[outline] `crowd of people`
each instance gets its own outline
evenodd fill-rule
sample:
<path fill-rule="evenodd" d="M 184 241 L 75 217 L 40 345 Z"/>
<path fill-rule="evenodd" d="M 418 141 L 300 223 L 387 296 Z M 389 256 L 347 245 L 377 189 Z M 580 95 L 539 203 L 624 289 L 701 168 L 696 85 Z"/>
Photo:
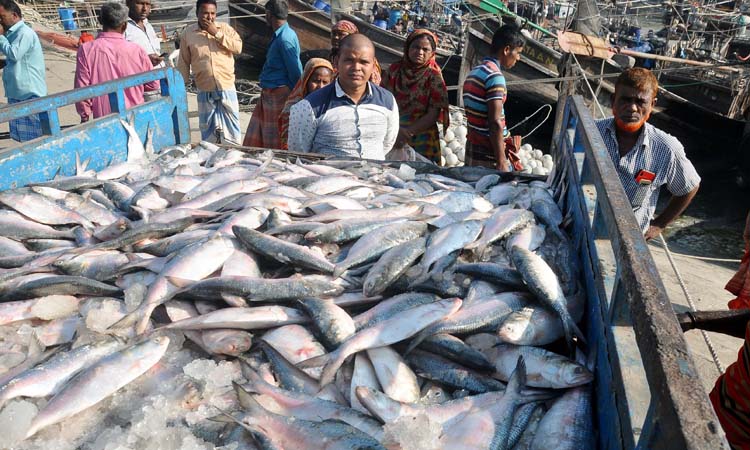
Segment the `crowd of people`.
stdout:
<path fill-rule="evenodd" d="M 265 17 L 273 33 L 260 76 L 261 95 L 243 138 L 235 82 L 235 56 L 242 51 L 242 39 L 230 25 L 216 21 L 217 0 L 196 0 L 197 23 L 187 27 L 181 35 L 177 69 L 187 83 L 193 77 L 198 93 L 199 125 L 202 139 L 259 147 L 382 160 L 393 150 L 408 147 L 429 160 L 440 163 L 440 127 L 447 131 L 450 119 L 447 87 L 435 58 L 439 36 L 427 29 L 417 28 L 406 38 L 402 58 L 383 71 L 378 62 L 374 44 L 350 22 L 341 20 L 332 27 L 329 59 L 313 58 L 303 68 L 300 58 L 300 45 L 296 32 L 288 25 L 288 0 L 267 0 Z M 612 100 L 614 117 L 597 123 L 645 237 L 655 237 L 685 209 L 697 192 L 700 179 L 677 139 L 646 123 L 656 100 L 657 80 L 649 70 L 640 68 L 625 70 L 616 81 Z M 508 133 L 504 106 L 508 95 L 504 73 L 520 60 L 525 40 L 519 29 L 507 24 L 494 32 L 489 55 L 468 74 L 463 86 L 463 101 L 468 123 L 466 163 L 508 171 L 519 169 L 515 153 L 520 143 Z M 163 67 L 165 55 L 148 17 L 152 0 L 127 0 L 126 5 L 115 2 L 102 4 L 99 16 L 102 30 L 94 40 L 79 45 L 74 87 L 88 86 Z M 0 0 L 0 51 L 6 55 L 7 64 L 2 75 L 9 104 L 46 95 L 44 59 L 37 34 L 23 22 L 20 7 L 11 0 Z M 10 122 L 11 136 L 20 142 L 43 135 L 39 117 L 32 116 Z M 77 103 L 77 110 L 83 122 L 111 113 L 108 95 Z M 158 81 L 126 89 L 125 106 L 129 108 L 161 94 Z M 653 218 L 660 187 L 664 186 L 674 195 L 660 216 Z"/>
<path fill-rule="evenodd" d="M 182 33 L 176 67 L 186 82 L 193 80 L 197 91 L 200 133 L 203 140 L 220 141 L 248 146 L 325 153 L 383 159 L 395 147 L 400 149 L 407 145 L 433 162 L 440 163 L 440 125 L 446 131 L 449 124 L 447 87 L 435 58 L 439 37 L 428 29 L 417 28 L 406 38 L 402 59 L 383 71 L 376 57 L 374 44 L 351 21 L 341 20 L 332 27 L 329 59 L 313 58 L 303 69 L 300 58 L 300 45 L 297 33 L 287 24 L 288 0 L 270 0 L 265 4 L 266 20 L 273 33 L 259 78 L 262 91 L 244 136 L 240 128 L 239 107 L 235 85 L 235 56 L 242 52 L 242 39 L 230 25 L 216 21 L 217 0 L 198 0 L 196 4 L 197 23 L 187 26 Z M 78 49 L 74 87 L 85 87 L 164 67 L 166 54 L 161 53 L 161 43 L 148 19 L 153 0 L 127 0 L 126 4 L 115 2 L 105 3 L 98 9 L 101 29 L 96 38 L 82 39 Z M 0 0 L 0 51 L 7 56 L 3 79 L 9 104 L 46 96 L 44 57 L 38 36 L 24 21 L 19 7 L 13 0 Z M 42 136 L 42 126 L 38 114 L 11 122 L 11 137 L 21 142 Z M 110 97 L 102 96 L 77 103 L 76 108 L 82 123 L 111 113 Z M 160 84 L 156 81 L 126 89 L 124 107 L 130 108 L 160 96 Z M 469 134 L 487 134 L 488 127 L 471 121 Z M 491 99 L 504 100 L 502 92 Z"/>

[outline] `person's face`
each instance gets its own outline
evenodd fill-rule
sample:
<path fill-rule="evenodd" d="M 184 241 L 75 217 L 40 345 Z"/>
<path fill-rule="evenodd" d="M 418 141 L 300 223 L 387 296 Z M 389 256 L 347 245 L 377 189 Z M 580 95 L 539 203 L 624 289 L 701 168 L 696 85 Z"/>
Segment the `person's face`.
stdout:
<path fill-rule="evenodd" d="M 0 6 L 0 23 L 6 30 L 12 26 L 17 22 L 17 18 L 16 14 L 11 12 Z"/>
<path fill-rule="evenodd" d="M 523 49 L 523 47 L 515 47 L 507 46 L 503 48 L 500 60 L 501 65 L 507 69 L 514 67 L 516 63 L 520 60 Z"/>
<path fill-rule="evenodd" d="M 197 12 L 197 16 L 200 23 L 205 22 L 211 22 L 211 23 L 215 22 L 216 14 L 216 5 L 205 3 L 200 6 Z"/>
<path fill-rule="evenodd" d="M 425 65 L 434 54 L 431 42 L 427 36 L 423 36 L 414 40 L 409 46 L 408 53 L 409 60 L 416 65 Z"/>
<path fill-rule="evenodd" d="M 340 41 L 350 34 L 350 33 L 340 30 L 333 30 L 331 33 L 331 45 L 333 49 L 337 49 L 340 45 Z"/>
<path fill-rule="evenodd" d="M 356 89 L 366 85 L 374 69 L 374 49 L 370 46 L 361 46 L 355 49 L 348 47 L 344 48 L 339 54 L 337 63 L 338 71 L 338 79 L 344 89 Z"/>
<path fill-rule="evenodd" d="M 332 71 L 324 67 L 318 67 L 312 74 L 308 81 L 306 87 L 307 95 L 330 84 L 332 80 Z"/>
<path fill-rule="evenodd" d="M 130 17 L 135 20 L 140 20 L 147 19 L 150 14 L 152 6 L 151 0 L 130 0 L 128 4 L 130 12 L 129 13 Z"/>
<path fill-rule="evenodd" d="M 657 100 L 650 91 L 643 91 L 629 86 L 617 85 L 612 102 L 612 109 L 618 127 L 623 130 L 633 132 L 640 130 L 641 127 L 648 119 Z"/>

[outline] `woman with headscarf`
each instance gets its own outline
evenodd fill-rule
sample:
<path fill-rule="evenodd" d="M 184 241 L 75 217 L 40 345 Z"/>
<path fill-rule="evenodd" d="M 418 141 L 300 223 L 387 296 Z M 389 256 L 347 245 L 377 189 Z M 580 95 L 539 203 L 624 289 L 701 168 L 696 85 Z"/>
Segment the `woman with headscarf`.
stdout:
<path fill-rule="evenodd" d="M 288 131 L 290 112 L 292 107 L 311 93 L 331 83 L 334 78 L 334 69 L 332 65 L 328 60 L 321 58 L 311 58 L 305 65 L 302 76 L 291 92 L 284 106 L 279 118 L 279 125 L 280 137 L 282 149 L 287 150 Z"/>
<path fill-rule="evenodd" d="M 330 62 L 334 64 L 334 59 L 338 53 L 341 40 L 351 34 L 358 34 L 358 29 L 356 25 L 350 21 L 346 20 L 339 20 L 333 27 L 331 31 L 331 50 L 329 58 Z"/>
<path fill-rule="evenodd" d="M 395 147 L 405 143 L 411 145 L 418 153 L 439 164 L 441 156 L 437 123 L 442 123 L 445 133 L 449 125 L 448 94 L 441 70 L 435 60 L 438 37 L 427 29 L 417 29 L 409 35 L 406 41 L 402 60 L 392 64 L 384 75 L 382 86 L 393 94 L 399 107 L 400 119 L 399 138 Z"/>
<path fill-rule="evenodd" d="M 336 63 L 335 59 L 338 53 L 341 40 L 351 34 L 358 34 L 358 29 L 356 25 L 350 21 L 346 20 L 339 20 L 333 27 L 331 31 L 331 50 L 329 58 L 330 62 L 335 65 Z M 376 58 L 374 62 L 376 68 L 373 72 L 370 79 L 371 82 L 380 85 L 381 83 L 381 68 Z"/>

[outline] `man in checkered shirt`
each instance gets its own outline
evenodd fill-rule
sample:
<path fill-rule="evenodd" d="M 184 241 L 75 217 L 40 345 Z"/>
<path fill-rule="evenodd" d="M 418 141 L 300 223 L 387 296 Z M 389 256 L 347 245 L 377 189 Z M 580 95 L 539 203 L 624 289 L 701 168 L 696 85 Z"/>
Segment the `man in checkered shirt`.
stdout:
<path fill-rule="evenodd" d="M 656 237 L 676 218 L 685 210 L 696 194 L 701 180 L 694 167 L 687 158 L 683 147 L 676 138 L 656 128 L 647 121 L 656 102 L 658 83 L 652 72 L 642 68 L 626 69 L 617 79 L 611 105 L 614 117 L 600 120 L 596 123 L 611 157 L 624 189 L 630 201 L 636 218 L 647 240 Z M 666 207 L 657 217 L 653 217 L 662 185 L 666 187 L 672 196 Z"/>

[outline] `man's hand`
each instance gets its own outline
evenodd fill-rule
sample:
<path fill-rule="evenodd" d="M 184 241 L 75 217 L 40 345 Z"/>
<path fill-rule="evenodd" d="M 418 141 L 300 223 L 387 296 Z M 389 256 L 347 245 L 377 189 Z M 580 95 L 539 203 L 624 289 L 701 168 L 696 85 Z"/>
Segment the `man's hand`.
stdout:
<path fill-rule="evenodd" d="M 215 24 L 216 23 L 206 20 L 201 20 L 199 23 L 201 28 L 214 37 L 218 31 L 218 29 Z"/>
<path fill-rule="evenodd" d="M 0 34 L 3 34 L 4 35 L 6 30 L 5 29 L 1 24 L 0 27 Z"/>
<path fill-rule="evenodd" d="M 496 170 L 503 172 L 512 172 L 513 168 L 509 160 L 505 159 L 497 162 L 495 166 L 496 166 Z"/>
<path fill-rule="evenodd" d="M 663 232 L 664 228 L 661 227 L 652 223 L 644 234 L 644 237 L 646 241 L 648 241 L 652 239 L 657 237 Z"/>
<path fill-rule="evenodd" d="M 149 54 L 148 56 L 153 66 L 156 66 L 160 64 L 163 60 L 163 59 L 160 55 L 156 54 Z"/>
<path fill-rule="evenodd" d="M 396 146 L 401 146 L 404 144 L 409 143 L 409 142 L 413 136 L 413 134 L 406 129 L 404 128 L 399 128 L 398 134 L 396 142 Z"/>

